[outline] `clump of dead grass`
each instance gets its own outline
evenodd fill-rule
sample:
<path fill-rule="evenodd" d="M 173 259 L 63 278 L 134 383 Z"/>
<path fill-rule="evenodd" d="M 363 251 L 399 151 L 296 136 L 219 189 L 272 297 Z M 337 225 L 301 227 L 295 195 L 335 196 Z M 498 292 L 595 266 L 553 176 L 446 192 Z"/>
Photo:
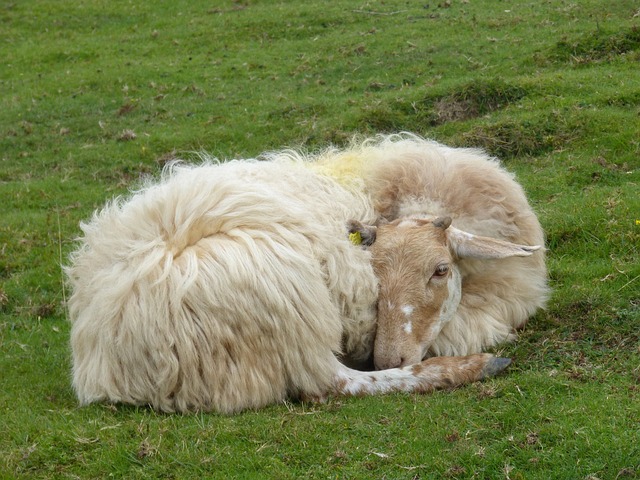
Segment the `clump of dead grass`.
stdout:
<path fill-rule="evenodd" d="M 492 79 L 485 81 L 470 82 L 446 94 L 433 98 L 425 98 L 424 102 L 431 110 L 430 116 L 432 125 L 438 125 L 448 122 L 466 120 L 479 117 L 508 106 L 524 98 L 528 93 L 524 87 L 508 83 L 498 79 Z"/>
<path fill-rule="evenodd" d="M 495 156 L 505 159 L 529 156 L 534 157 L 565 148 L 571 141 L 580 136 L 583 127 L 579 124 L 570 122 L 558 114 L 553 114 L 546 117 L 527 120 L 505 120 L 494 123 L 478 125 L 462 135 L 462 143 L 469 146 L 480 147 Z"/>
<path fill-rule="evenodd" d="M 580 64 L 587 64 L 612 60 L 617 57 L 631 52 L 640 50 L 640 26 L 634 26 L 615 32 L 610 32 L 599 29 L 584 34 L 574 39 L 563 38 L 556 44 L 550 55 L 550 60 Z"/>
<path fill-rule="evenodd" d="M 529 90 L 523 86 L 497 79 L 486 79 L 462 84 L 444 93 L 435 94 L 431 93 L 417 100 L 399 100 L 394 103 L 378 102 L 365 107 L 361 120 L 361 124 L 374 131 L 395 131 L 404 129 L 413 131 L 430 128 L 452 122 L 464 121 L 485 116 L 491 113 L 505 108 L 519 101 L 529 95 Z"/>

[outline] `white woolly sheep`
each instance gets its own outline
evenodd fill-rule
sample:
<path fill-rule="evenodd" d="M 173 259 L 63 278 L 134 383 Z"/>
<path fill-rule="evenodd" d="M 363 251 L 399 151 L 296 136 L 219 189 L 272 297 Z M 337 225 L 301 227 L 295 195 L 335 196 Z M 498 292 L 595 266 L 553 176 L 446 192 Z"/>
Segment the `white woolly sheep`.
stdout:
<path fill-rule="evenodd" d="M 418 359 L 415 365 L 374 372 L 355 371 L 339 360 L 358 362 L 370 357 L 375 337 L 378 284 L 372 266 L 371 251 L 352 245 L 347 236 L 347 225 L 351 218 L 368 225 L 377 221 L 376 203 L 365 190 L 358 166 L 363 164 L 354 147 L 355 157 L 346 173 L 331 168 L 329 158 L 340 156 L 333 150 L 326 151 L 315 164 L 306 164 L 295 151 L 265 155 L 267 161 L 239 161 L 167 168 L 160 182 L 150 183 L 127 199 L 114 200 L 82 225 L 84 235 L 65 270 L 73 293 L 69 299 L 74 388 L 82 404 L 102 401 L 146 405 L 164 411 L 210 410 L 229 413 L 281 401 L 287 397 L 319 399 L 331 394 L 370 394 L 394 391 L 423 392 L 482 379 L 503 370 L 510 361 L 486 354 Z M 366 149 L 384 149 L 397 144 L 390 138 Z M 433 145 L 412 137 L 409 144 L 433 150 Z"/>

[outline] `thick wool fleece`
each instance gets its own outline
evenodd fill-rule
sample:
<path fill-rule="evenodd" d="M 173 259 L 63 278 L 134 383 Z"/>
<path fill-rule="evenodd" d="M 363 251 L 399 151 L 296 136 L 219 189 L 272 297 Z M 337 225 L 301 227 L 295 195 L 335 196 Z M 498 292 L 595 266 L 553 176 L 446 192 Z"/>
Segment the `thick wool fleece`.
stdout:
<path fill-rule="evenodd" d="M 315 174 L 298 163 L 287 161 L 235 161 L 194 167 L 174 166 L 159 183 L 147 186 L 126 201 L 114 201 L 83 226 L 84 238 L 67 271 L 74 292 L 68 303 L 72 321 L 73 383 L 82 404 L 101 401 L 147 404 L 164 411 L 204 409 L 229 412 L 266 405 L 303 392 L 308 395 L 324 393 L 333 379 L 335 355 L 341 353 L 343 336 L 350 338 L 345 346 L 354 357 L 368 357 L 375 330 L 376 283 L 367 252 L 350 244 L 345 227 L 350 218 L 374 219 L 367 197 L 349 192 L 330 179 Z"/>

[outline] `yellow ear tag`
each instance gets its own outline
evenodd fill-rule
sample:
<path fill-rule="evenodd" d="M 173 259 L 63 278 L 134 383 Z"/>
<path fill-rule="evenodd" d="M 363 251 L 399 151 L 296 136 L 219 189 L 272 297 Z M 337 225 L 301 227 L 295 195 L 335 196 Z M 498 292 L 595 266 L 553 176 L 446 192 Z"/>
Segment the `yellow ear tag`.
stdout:
<path fill-rule="evenodd" d="M 349 238 L 352 244 L 357 246 L 362 244 L 362 239 L 361 235 L 359 231 L 354 232 L 349 234 Z"/>

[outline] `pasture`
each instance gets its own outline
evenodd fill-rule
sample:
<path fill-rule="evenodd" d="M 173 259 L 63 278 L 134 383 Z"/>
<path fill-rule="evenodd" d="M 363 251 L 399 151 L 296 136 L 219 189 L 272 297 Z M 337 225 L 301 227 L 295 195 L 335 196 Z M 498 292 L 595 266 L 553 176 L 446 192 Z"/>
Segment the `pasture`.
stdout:
<path fill-rule="evenodd" d="M 429 2 L 386 1 L 256 1 L 62 2 L 31 0 L 0 4 L 0 478 L 399 478 L 618 479 L 640 477 L 640 9 L 636 0 L 529 1 L 446 0 Z M 287 403 L 231 416 L 211 414 L 165 415 L 143 408 L 101 405 L 79 408 L 70 384 L 69 326 L 65 309 L 66 292 L 60 267 L 73 247 L 79 223 L 110 198 L 128 192 L 174 157 L 193 158 L 200 149 L 222 158 L 244 158 L 287 146 L 313 148 L 345 144 L 352 135 L 408 130 L 450 145 L 482 147 L 502 160 L 523 185 L 546 231 L 552 296 L 547 309 L 531 319 L 516 341 L 493 351 L 515 360 L 505 375 L 463 388 L 426 395 L 399 394 L 366 398 L 332 398 L 325 404 Z"/>

